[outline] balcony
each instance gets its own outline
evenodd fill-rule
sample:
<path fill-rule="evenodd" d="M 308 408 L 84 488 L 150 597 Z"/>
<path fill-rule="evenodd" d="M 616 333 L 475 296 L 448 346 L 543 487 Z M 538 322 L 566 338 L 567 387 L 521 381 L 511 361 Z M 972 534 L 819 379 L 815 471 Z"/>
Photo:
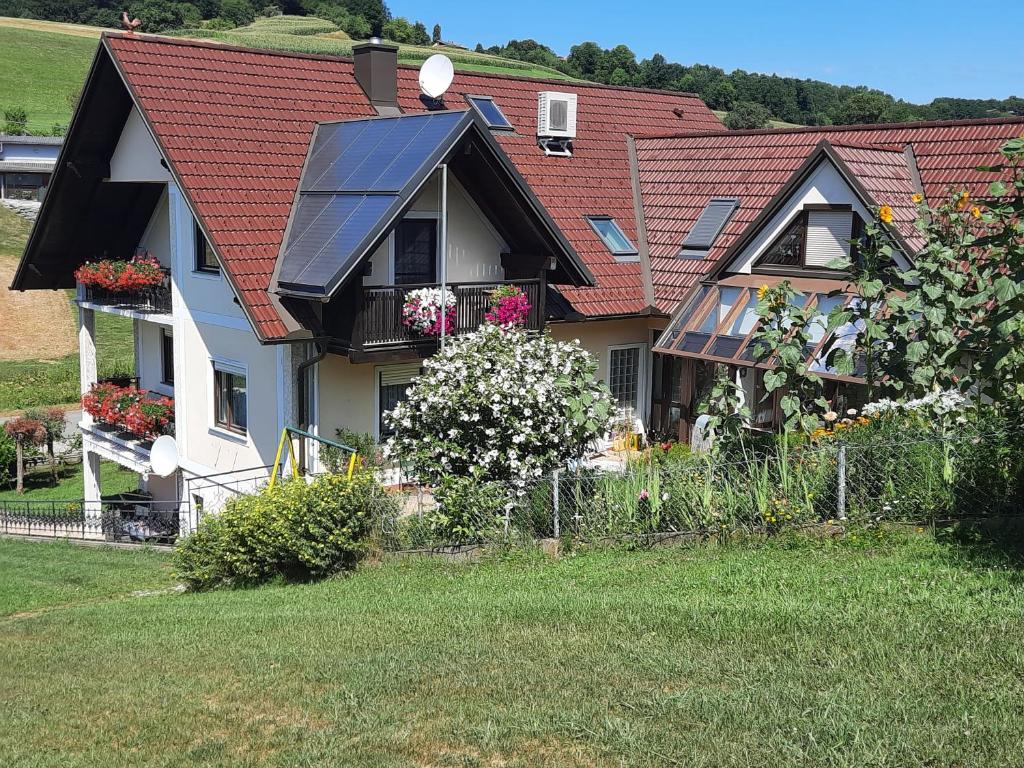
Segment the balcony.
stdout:
<path fill-rule="evenodd" d="M 163 269 L 163 279 L 158 285 L 130 292 L 114 292 L 95 286 L 79 284 L 79 304 L 88 308 L 141 319 L 159 320 L 158 316 L 170 316 L 172 309 L 170 269 Z"/>
<path fill-rule="evenodd" d="M 433 346 L 437 344 L 437 337 L 423 335 L 403 323 L 403 308 L 409 293 L 420 288 L 439 288 L 440 284 L 411 284 L 407 285 L 362 286 L 353 331 L 353 346 L 366 352 L 405 347 Z M 527 296 L 530 308 L 525 324 L 525 328 L 538 330 L 543 326 L 544 312 L 543 301 L 544 285 L 541 279 L 448 284 L 448 289 L 456 298 L 456 317 L 452 328 L 447 330 L 453 336 L 475 331 L 482 323 L 491 306 L 491 292 L 503 285 L 512 285 L 518 288 Z"/>

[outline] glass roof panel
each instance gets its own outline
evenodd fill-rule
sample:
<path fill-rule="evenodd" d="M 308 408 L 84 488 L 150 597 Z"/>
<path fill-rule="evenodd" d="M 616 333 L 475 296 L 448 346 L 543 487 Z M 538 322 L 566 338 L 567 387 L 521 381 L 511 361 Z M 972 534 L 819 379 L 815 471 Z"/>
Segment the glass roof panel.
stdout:
<path fill-rule="evenodd" d="M 756 292 L 751 292 L 744 307 L 727 328 L 723 328 L 721 333 L 730 336 L 745 336 L 753 330 L 759 319 L 756 312 L 758 301 Z"/>
<path fill-rule="evenodd" d="M 673 348 L 680 334 L 711 289 L 705 285 L 701 285 L 697 290 L 683 309 L 664 331 L 655 344 L 655 348 Z"/>

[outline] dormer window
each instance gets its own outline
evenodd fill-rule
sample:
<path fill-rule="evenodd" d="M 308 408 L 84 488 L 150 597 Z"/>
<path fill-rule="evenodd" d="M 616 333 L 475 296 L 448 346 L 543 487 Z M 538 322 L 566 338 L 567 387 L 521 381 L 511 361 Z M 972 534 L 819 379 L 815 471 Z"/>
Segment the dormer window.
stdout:
<path fill-rule="evenodd" d="M 489 96 L 466 96 L 468 102 L 480 115 L 489 129 L 494 130 L 514 131 L 514 128 L 493 98 Z"/>
<path fill-rule="evenodd" d="M 773 267 L 835 269 L 839 263 L 851 259 L 851 243 L 857 236 L 861 221 L 853 212 L 850 206 L 823 206 L 806 206 L 766 250 L 756 263 L 754 267 Z"/>
<path fill-rule="evenodd" d="M 588 216 L 587 219 L 590 225 L 617 261 L 627 262 L 639 260 L 638 250 L 622 230 L 614 219 L 609 216 Z"/>

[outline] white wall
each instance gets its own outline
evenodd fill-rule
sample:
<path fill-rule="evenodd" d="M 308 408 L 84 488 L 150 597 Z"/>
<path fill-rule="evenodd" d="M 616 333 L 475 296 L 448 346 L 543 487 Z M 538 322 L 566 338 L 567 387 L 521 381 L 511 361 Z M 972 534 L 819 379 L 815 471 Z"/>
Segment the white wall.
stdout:
<path fill-rule="evenodd" d="M 166 188 L 159 200 L 140 242 L 139 247 L 147 251 L 165 267 L 171 267 L 171 243 L 170 220 Z"/>
<path fill-rule="evenodd" d="M 175 368 L 176 436 L 181 464 L 192 476 L 250 469 L 272 464 L 282 426 L 295 422 L 291 412 L 293 380 L 292 350 L 289 346 L 261 344 L 234 298 L 230 285 L 222 275 L 201 274 L 194 271 L 194 218 L 176 185 L 170 184 L 168 189 L 172 242 L 173 321 Z M 214 360 L 246 372 L 248 433 L 240 435 L 218 428 L 214 422 Z"/>
<path fill-rule="evenodd" d="M 500 256 L 508 247 L 454 176 L 448 175 L 448 281 L 453 282 L 484 282 L 504 279 Z M 371 259 L 371 274 L 364 277 L 364 285 L 385 285 L 393 283 L 392 257 L 393 239 L 392 234 L 374 253 Z M 436 175 L 425 186 L 413 203 L 407 218 L 437 217 L 439 209 L 439 181 Z"/>
<path fill-rule="evenodd" d="M 584 348 L 598 359 L 598 379 L 606 380 L 608 372 L 608 347 L 633 344 L 645 344 L 650 347 L 652 323 L 646 318 L 622 320 L 593 321 L 574 323 L 556 323 L 548 326 L 553 338 L 560 341 L 579 340 Z"/>
<path fill-rule="evenodd" d="M 137 108 L 133 107 L 123 129 L 110 164 L 110 181 L 141 182 L 171 182 L 172 178 L 168 170 L 161 165 L 161 155 Z"/>
<path fill-rule="evenodd" d="M 854 212 L 860 215 L 863 220 L 868 221 L 873 217 L 860 202 L 856 194 L 839 173 L 831 162 L 824 160 L 804 183 L 796 190 L 780 211 L 773 216 L 751 243 L 729 265 L 728 272 L 750 274 L 752 265 L 763 252 L 769 247 L 806 205 L 815 204 L 851 205 Z"/>
<path fill-rule="evenodd" d="M 139 384 L 140 388 L 170 397 L 174 397 L 174 387 L 162 383 L 162 348 L 161 325 L 153 322 L 137 320 L 135 324 L 136 330 L 136 374 L 140 380 Z"/>

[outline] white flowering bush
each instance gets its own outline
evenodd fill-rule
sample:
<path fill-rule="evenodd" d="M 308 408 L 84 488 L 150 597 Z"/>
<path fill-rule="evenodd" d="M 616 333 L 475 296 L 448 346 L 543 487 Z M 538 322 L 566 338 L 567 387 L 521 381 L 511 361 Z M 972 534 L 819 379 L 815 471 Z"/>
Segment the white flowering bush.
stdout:
<path fill-rule="evenodd" d="M 930 393 L 922 397 L 903 402 L 886 398 L 864 405 L 860 413 L 866 417 L 873 417 L 888 413 L 899 413 L 922 412 L 941 416 L 962 411 L 966 402 L 966 396 L 955 390 L 944 390 Z"/>
<path fill-rule="evenodd" d="M 539 332 L 484 324 L 477 332 L 451 339 L 442 351 L 424 362 L 425 372 L 411 385 L 407 399 L 384 417 L 396 433 L 388 442 L 386 452 L 412 468 L 421 481 L 435 484 L 448 475 L 511 482 L 520 486 L 571 459 L 583 456 L 588 442 L 607 431 L 613 413 L 608 387 L 595 379 L 597 361 L 576 342 L 558 342 Z"/>

